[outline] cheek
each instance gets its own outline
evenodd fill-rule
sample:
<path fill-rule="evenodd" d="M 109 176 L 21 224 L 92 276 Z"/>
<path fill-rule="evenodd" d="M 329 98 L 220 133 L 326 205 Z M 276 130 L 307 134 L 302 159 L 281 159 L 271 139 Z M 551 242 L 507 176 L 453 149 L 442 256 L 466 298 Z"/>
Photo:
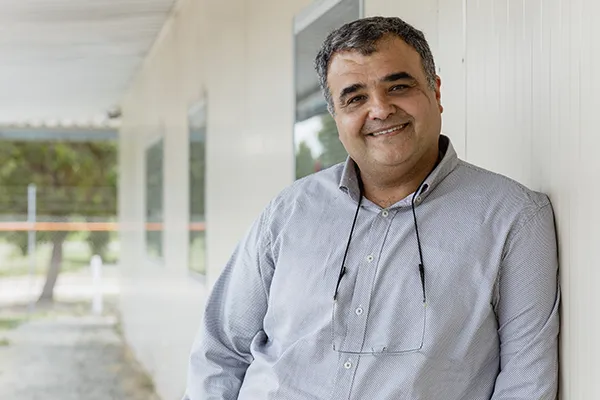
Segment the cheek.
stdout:
<path fill-rule="evenodd" d="M 437 103 L 432 103 L 425 97 L 421 97 L 416 101 L 406 102 L 403 106 L 403 110 L 411 116 L 414 120 L 416 127 L 422 127 L 432 125 L 437 117 L 438 117 L 439 111 Z"/>
<path fill-rule="evenodd" d="M 353 138 L 361 134 L 361 130 L 363 125 L 363 119 L 360 118 L 360 116 L 349 114 L 340 115 L 335 118 L 336 124 L 338 129 L 339 135 L 341 140 Z"/>
<path fill-rule="evenodd" d="M 397 103 L 398 107 L 402 110 L 409 115 L 414 118 L 417 123 L 421 121 L 426 114 L 429 106 L 428 99 L 422 95 L 414 96 L 413 97 L 404 99 L 400 99 Z"/>
<path fill-rule="evenodd" d="M 428 114 L 433 108 L 437 109 L 439 105 L 434 92 L 426 91 L 420 88 L 415 88 L 410 95 L 399 99 L 399 100 L 406 111 L 415 116 L 423 116 Z"/>

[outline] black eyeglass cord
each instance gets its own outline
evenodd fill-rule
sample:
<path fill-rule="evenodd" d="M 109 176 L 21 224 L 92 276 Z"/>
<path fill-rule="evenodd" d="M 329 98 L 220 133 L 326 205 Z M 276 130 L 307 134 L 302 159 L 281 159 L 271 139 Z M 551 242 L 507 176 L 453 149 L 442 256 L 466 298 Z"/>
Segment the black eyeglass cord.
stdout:
<path fill-rule="evenodd" d="M 357 219 L 358 213 L 359 212 L 362 200 L 362 189 L 361 191 L 353 222 L 348 239 L 347 245 L 345 250 L 343 259 L 338 278 L 335 291 L 333 300 L 336 302 L 339 288 L 342 278 L 346 271 L 345 263 L 349 249 L 350 243 Z"/>
<path fill-rule="evenodd" d="M 418 227 L 415 207 L 415 203 L 414 203 L 416 195 L 421 191 L 421 185 L 418 190 L 414 193 L 412 198 L 411 205 L 414 220 L 414 224 L 417 241 L 420 262 L 419 266 L 419 270 L 422 288 L 423 298 L 423 302 L 425 305 L 426 301 L 425 278 L 425 272 L 423 259 L 423 255 L 419 232 Z"/>
<path fill-rule="evenodd" d="M 415 199 L 420 192 L 422 192 L 424 182 L 430 176 L 428 175 L 414 193 L 412 197 L 411 206 L 413 215 L 414 225 L 417 241 L 420 262 L 419 265 L 419 271 L 422 289 L 423 299 L 423 303 L 426 304 L 425 276 L 425 272 L 422 249 L 418 227 L 415 206 Z M 360 190 L 358 203 L 354 217 L 348 240 L 337 281 L 336 287 L 333 299 L 335 302 L 337 299 L 339 288 L 342 278 L 346 272 L 345 264 L 354 229 L 356 224 L 358 213 L 360 209 L 362 201 L 363 193 L 362 183 L 359 177 L 359 182 Z"/>

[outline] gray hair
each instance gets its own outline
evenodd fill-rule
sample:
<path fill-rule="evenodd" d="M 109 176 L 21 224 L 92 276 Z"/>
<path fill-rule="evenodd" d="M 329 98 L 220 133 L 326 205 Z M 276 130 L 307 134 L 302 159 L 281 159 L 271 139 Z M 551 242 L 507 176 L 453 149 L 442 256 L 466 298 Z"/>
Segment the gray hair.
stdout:
<path fill-rule="evenodd" d="M 435 90 L 436 76 L 436 69 L 432 53 L 423 33 L 401 19 L 397 17 L 371 17 L 350 22 L 335 30 L 328 35 L 315 59 L 315 68 L 317 72 L 321 88 L 327 102 L 328 109 L 333 115 L 334 109 L 332 95 L 328 86 L 327 75 L 330 62 L 335 53 L 350 50 L 357 51 L 364 55 L 371 55 L 377 51 L 377 42 L 385 36 L 389 34 L 397 36 L 417 51 L 421 58 L 424 71 L 430 88 Z"/>

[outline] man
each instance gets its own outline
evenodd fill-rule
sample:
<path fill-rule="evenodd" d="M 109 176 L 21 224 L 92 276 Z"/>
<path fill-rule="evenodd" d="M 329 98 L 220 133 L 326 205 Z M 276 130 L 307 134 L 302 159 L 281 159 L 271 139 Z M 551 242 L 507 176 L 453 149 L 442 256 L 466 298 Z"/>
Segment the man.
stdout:
<path fill-rule="evenodd" d="M 552 211 L 549 199 L 510 180 L 459 160 L 448 138 L 441 134 L 440 78 L 436 76 L 433 57 L 423 34 L 398 18 L 373 17 L 349 23 L 329 35 L 317 57 L 316 68 L 342 143 L 350 155 L 346 162 L 293 183 L 269 204 L 228 262 L 209 299 L 203 324 L 191 356 L 187 399 L 296 400 L 362 399 L 393 400 L 555 399 L 557 388 L 557 350 L 558 316 L 557 253 Z"/>

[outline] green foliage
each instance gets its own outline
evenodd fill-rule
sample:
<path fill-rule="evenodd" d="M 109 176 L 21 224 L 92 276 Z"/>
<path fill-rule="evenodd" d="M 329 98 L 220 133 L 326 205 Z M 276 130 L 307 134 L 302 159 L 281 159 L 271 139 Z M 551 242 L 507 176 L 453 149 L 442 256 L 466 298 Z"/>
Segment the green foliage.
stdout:
<path fill-rule="evenodd" d="M 321 120 L 321 129 L 316 133 L 317 137 L 323 148 L 322 154 L 315 159 L 310 147 L 307 143 L 301 142 L 296 153 L 296 178 L 301 178 L 317 171 L 334 165 L 344 161 L 347 157 L 347 153 L 339 138 L 337 127 L 335 121 L 329 113 L 315 116 Z"/>
<path fill-rule="evenodd" d="M 205 146 L 205 141 L 194 141 L 190 143 L 190 185 L 191 209 L 190 211 L 193 222 L 200 222 L 204 221 L 205 211 L 205 176 L 206 167 L 205 163 L 206 159 Z"/>
<path fill-rule="evenodd" d="M 147 149 L 146 156 L 146 212 L 148 221 L 155 222 L 162 222 L 163 204 L 164 173 L 163 168 L 163 154 L 164 144 L 162 139 Z"/>
<path fill-rule="evenodd" d="M 23 319 L 19 318 L 0 318 L 0 330 L 9 330 L 17 328 L 23 321 Z"/>
<path fill-rule="evenodd" d="M 25 221 L 27 213 L 27 184 L 36 184 L 36 215 L 56 221 L 98 218 L 106 220 L 114 218 L 117 211 L 116 187 L 117 183 L 117 151 L 115 142 L 63 142 L 13 141 L 2 142 L 0 149 L 0 218 L 11 221 L 18 219 Z M 25 254 L 27 247 L 27 232 L 2 232 L 0 237 L 14 244 Z M 94 233 L 87 235 L 92 248 L 101 250 L 105 244 L 106 238 L 101 234 Z M 51 241 L 56 232 L 36 232 L 37 241 L 42 243 Z"/>
<path fill-rule="evenodd" d="M 111 239 L 111 232 L 105 231 L 92 231 L 87 233 L 87 241 L 90 247 L 92 255 L 99 255 L 103 260 L 107 261 L 107 252 Z"/>
<path fill-rule="evenodd" d="M 98 216 L 114 216 L 116 212 L 116 198 L 115 194 L 117 179 L 116 163 L 117 159 L 116 144 L 109 142 L 71 142 L 63 143 L 23 141 L 25 142 L 3 142 L 0 148 L 0 187 L 6 188 L 0 192 L 0 214 L 27 214 L 27 184 L 34 183 L 37 188 L 37 214 L 60 217 L 78 215 L 91 217 Z"/>
<path fill-rule="evenodd" d="M 323 154 L 319 157 L 323 168 L 326 168 L 341 162 L 345 160 L 347 156 L 347 152 L 340 141 L 336 125 L 334 120 L 330 114 L 324 114 L 321 116 L 322 128 L 318 135 L 318 138 L 324 149 Z"/>
<path fill-rule="evenodd" d="M 296 154 L 296 178 L 300 178 L 308 175 L 315 172 L 315 162 L 310 148 L 305 142 L 301 142 L 299 146 L 298 150 Z"/>

